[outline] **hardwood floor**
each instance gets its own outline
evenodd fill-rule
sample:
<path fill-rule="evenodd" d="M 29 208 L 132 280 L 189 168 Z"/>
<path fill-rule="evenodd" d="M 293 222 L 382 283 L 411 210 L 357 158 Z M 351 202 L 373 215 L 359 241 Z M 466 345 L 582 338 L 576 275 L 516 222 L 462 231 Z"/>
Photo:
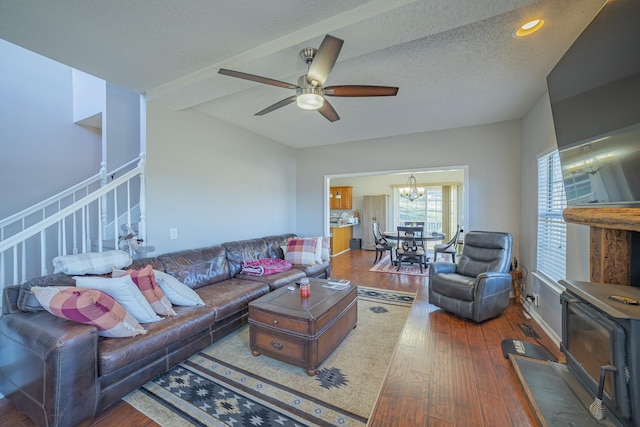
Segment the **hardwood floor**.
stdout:
<path fill-rule="evenodd" d="M 379 427 L 401 426 L 462 427 L 537 426 L 536 421 L 517 382 L 509 362 L 502 354 L 501 341 L 507 337 L 544 345 L 557 359 L 563 359 L 557 347 L 532 320 L 524 319 L 522 307 L 514 303 L 499 317 L 480 324 L 464 321 L 427 303 L 427 290 L 428 279 L 416 276 L 369 272 L 375 255 L 373 251 L 353 250 L 332 258 L 332 277 L 349 278 L 352 282 L 362 286 L 418 293 L 406 325 L 395 351 L 376 406 L 368 426 Z M 92 426 L 103 427 L 115 425 L 122 427 L 155 427 L 159 425 L 122 401 L 93 421 Z M 34 427 L 34 423 L 5 399 L 0 399 L 0 426 Z M 517 324 L 531 324 L 542 338 L 538 341 L 525 335 Z"/>

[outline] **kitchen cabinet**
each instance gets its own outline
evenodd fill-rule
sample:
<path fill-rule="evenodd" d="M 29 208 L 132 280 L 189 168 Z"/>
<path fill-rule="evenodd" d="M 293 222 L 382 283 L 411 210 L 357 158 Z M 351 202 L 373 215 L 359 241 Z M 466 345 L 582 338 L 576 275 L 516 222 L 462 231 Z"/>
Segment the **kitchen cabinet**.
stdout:
<path fill-rule="evenodd" d="M 334 227 L 331 228 L 331 235 L 330 242 L 331 256 L 336 255 L 346 251 L 350 249 L 350 242 L 353 236 L 353 226 L 349 225 L 348 226 Z"/>
<path fill-rule="evenodd" d="M 352 210 L 352 187 L 330 187 L 330 209 Z"/>

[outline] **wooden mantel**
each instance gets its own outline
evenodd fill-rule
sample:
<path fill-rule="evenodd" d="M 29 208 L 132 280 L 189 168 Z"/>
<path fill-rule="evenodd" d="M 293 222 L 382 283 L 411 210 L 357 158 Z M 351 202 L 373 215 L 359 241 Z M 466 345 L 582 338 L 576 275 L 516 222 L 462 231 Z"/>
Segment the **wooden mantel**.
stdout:
<path fill-rule="evenodd" d="M 590 280 L 594 282 L 630 285 L 631 257 L 631 232 L 640 232 L 640 208 L 577 207 L 571 207 L 564 210 L 563 215 L 565 222 L 586 225 L 590 227 Z"/>

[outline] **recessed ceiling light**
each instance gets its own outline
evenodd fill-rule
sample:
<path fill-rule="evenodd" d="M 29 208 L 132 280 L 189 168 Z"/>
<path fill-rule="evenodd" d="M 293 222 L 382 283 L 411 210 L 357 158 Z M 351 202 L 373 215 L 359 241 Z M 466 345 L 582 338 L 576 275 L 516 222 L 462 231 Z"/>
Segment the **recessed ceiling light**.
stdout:
<path fill-rule="evenodd" d="M 513 36 L 516 37 L 522 37 L 527 36 L 539 30 L 544 24 L 544 20 L 540 19 L 536 19 L 528 22 L 522 25 L 514 31 Z"/>

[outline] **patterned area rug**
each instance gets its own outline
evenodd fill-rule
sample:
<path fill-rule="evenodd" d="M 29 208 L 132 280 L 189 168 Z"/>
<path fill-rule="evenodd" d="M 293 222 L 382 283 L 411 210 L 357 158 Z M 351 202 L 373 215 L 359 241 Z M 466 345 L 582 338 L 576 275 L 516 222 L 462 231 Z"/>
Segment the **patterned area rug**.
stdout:
<path fill-rule="evenodd" d="M 389 255 L 383 257 L 381 261 L 374 265 L 369 271 L 378 272 L 398 274 L 416 275 L 426 277 L 428 276 L 428 268 L 423 266 L 423 273 L 420 272 L 420 268 L 418 264 L 402 264 L 399 271 L 397 269 L 397 265 L 392 265 Z"/>
<path fill-rule="evenodd" d="M 197 354 L 124 398 L 127 402 L 162 426 L 172 427 L 189 426 L 365 426 L 374 405 L 396 342 L 403 328 L 415 295 L 411 293 L 395 292 L 358 287 L 358 324 L 332 354 L 319 367 L 317 376 L 309 378 L 304 369 L 286 364 L 264 356 L 254 357 L 250 353 L 248 326 L 244 327 Z"/>

